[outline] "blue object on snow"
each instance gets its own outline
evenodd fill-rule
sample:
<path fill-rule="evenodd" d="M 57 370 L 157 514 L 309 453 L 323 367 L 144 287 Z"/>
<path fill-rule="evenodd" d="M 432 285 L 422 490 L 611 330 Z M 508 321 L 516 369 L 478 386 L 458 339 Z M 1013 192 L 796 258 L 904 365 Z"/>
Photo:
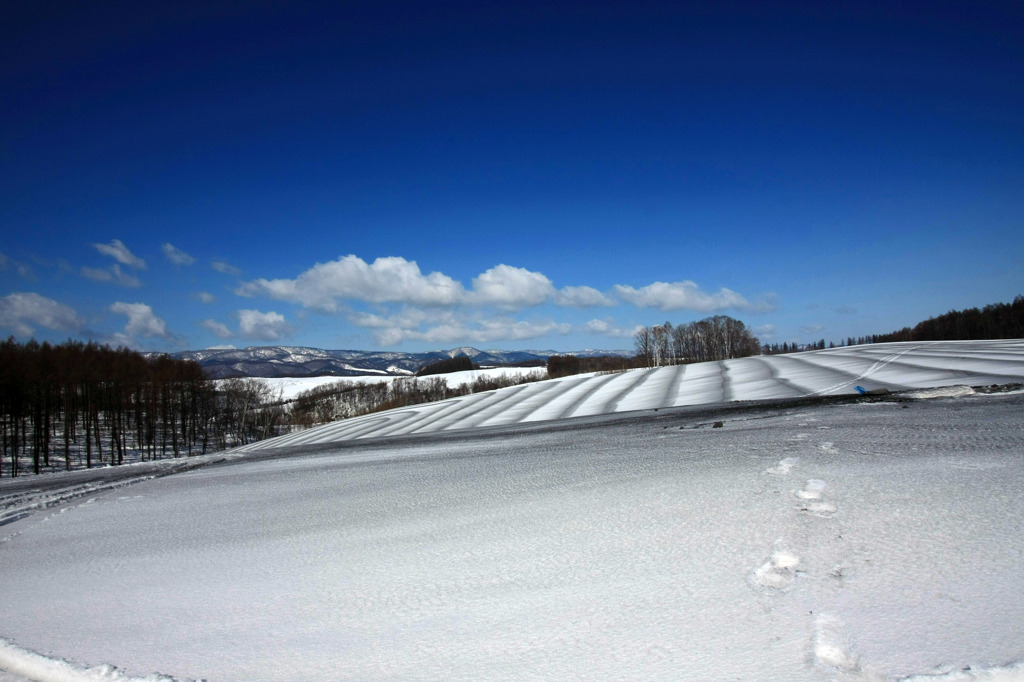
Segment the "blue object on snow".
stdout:
<path fill-rule="evenodd" d="M 861 395 L 865 395 L 869 392 L 867 390 L 860 386 L 855 385 L 854 387 Z"/>

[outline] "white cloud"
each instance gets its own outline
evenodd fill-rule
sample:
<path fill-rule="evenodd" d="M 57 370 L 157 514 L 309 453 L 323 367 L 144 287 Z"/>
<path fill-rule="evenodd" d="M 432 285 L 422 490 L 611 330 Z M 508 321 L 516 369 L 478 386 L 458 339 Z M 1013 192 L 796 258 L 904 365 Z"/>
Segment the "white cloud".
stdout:
<path fill-rule="evenodd" d="M 475 325 L 463 324 L 440 324 L 421 331 L 399 330 L 387 330 L 377 337 L 383 343 L 390 335 L 396 343 L 402 340 L 418 340 L 433 343 L 489 343 L 494 341 L 525 340 L 556 334 L 565 335 L 571 333 L 571 325 L 552 321 L 527 321 L 499 318 L 479 321 Z"/>
<path fill-rule="evenodd" d="M 146 262 L 134 255 L 119 239 L 113 239 L 110 244 L 105 244 L 95 243 L 94 246 L 100 253 L 115 259 L 120 263 L 134 269 L 146 269 Z"/>
<path fill-rule="evenodd" d="M 632 338 L 635 333 L 635 329 L 631 328 L 622 328 L 617 325 L 609 318 L 604 319 L 593 319 L 589 321 L 581 327 L 580 331 L 584 333 L 597 334 L 614 338 Z"/>
<path fill-rule="evenodd" d="M 353 312 L 348 315 L 348 319 L 354 324 L 362 328 L 380 329 L 396 327 L 409 329 L 417 327 L 429 321 L 436 322 L 443 320 L 454 320 L 457 316 L 451 312 L 440 312 L 432 311 L 428 313 L 426 310 L 410 307 L 405 307 L 398 313 L 386 316 L 363 312 Z"/>
<path fill-rule="evenodd" d="M 132 303 L 116 302 L 109 307 L 111 311 L 128 317 L 128 322 L 125 327 L 125 332 L 133 336 L 138 336 L 154 338 L 170 338 L 172 334 L 168 332 L 165 321 L 154 314 L 151 306 L 143 303 Z"/>
<path fill-rule="evenodd" d="M 207 292 L 201 292 L 194 293 L 194 297 L 201 302 L 207 304 L 211 303 L 215 301 L 215 296 Z"/>
<path fill-rule="evenodd" d="M 369 263 L 354 255 L 349 255 L 327 263 L 319 263 L 292 279 L 258 279 L 242 283 L 234 293 L 244 296 L 263 296 L 330 313 L 341 311 L 343 301 L 361 301 L 379 304 L 396 303 L 433 307 L 494 306 L 508 310 L 540 305 L 551 301 L 562 306 L 582 307 L 615 305 L 614 301 L 594 288 L 586 286 L 573 286 L 557 290 L 550 279 L 542 273 L 504 264 L 490 268 L 473 279 L 471 289 L 467 290 L 463 284 L 440 272 L 423 273 L 416 262 L 399 257 L 383 257 Z"/>
<path fill-rule="evenodd" d="M 37 325 L 54 331 L 78 331 L 85 325 L 72 308 L 32 292 L 25 293 L 12 293 L 0 299 L 0 327 L 11 329 L 18 337 L 30 337 L 34 332 Z"/>
<path fill-rule="evenodd" d="M 232 276 L 238 276 L 241 274 L 241 270 L 222 260 L 211 261 L 211 268 L 220 273 Z"/>
<path fill-rule="evenodd" d="M 0 270 L 8 270 L 13 267 L 21 277 L 28 279 L 34 279 L 33 271 L 28 265 L 19 262 L 12 259 L 0 251 Z"/>
<path fill-rule="evenodd" d="M 119 264 L 114 264 L 108 269 L 104 269 L 83 267 L 81 270 L 81 275 L 86 278 L 98 282 L 107 283 L 111 283 L 128 288 L 137 288 L 141 286 L 141 281 L 136 277 L 122 270 Z"/>
<path fill-rule="evenodd" d="M 651 307 L 666 311 L 689 310 L 704 312 L 718 311 L 730 308 L 752 312 L 765 312 L 775 308 L 774 297 L 770 296 L 759 302 L 751 302 L 737 292 L 724 288 L 713 294 L 702 291 L 695 282 L 688 280 L 670 283 L 658 281 L 638 289 L 630 286 L 615 285 L 614 290 L 619 298 L 638 307 Z"/>
<path fill-rule="evenodd" d="M 415 309 L 406 309 L 395 315 L 385 316 L 367 313 L 353 313 L 348 316 L 352 323 L 364 328 L 371 329 L 376 343 L 383 347 L 394 346 L 406 341 L 420 341 L 439 344 L 458 343 L 489 343 L 495 341 L 524 340 L 555 334 L 567 334 L 571 332 L 571 325 L 547 320 L 522 321 L 505 316 L 497 317 L 469 316 L 461 312 L 454 311 L 428 312 Z"/>
<path fill-rule="evenodd" d="M 752 330 L 755 336 L 757 336 L 759 340 L 764 341 L 774 339 L 778 333 L 777 326 L 773 324 L 765 324 L 753 328 Z"/>
<path fill-rule="evenodd" d="M 292 328 L 286 321 L 283 315 L 273 311 L 264 313 L 257 310 L 238 310 L 240 334 L 248 338 L 269 341 L 276 341 L 288 336 L 293 332 Z"/>
<path fill-rule="evenodd" d="M 554 296 L 555 289 L 550 279 L 541 273 L 502 264 L 499 264 L 473 279 L 473 302 L 497 305 L 501 307 L 514 309 L 542 304 Z"/>
<path fill-rule="evenodd" d="M 165 242 L 161 247 L 167 260 L 173 264 L 179 266 L 189 266 L 195 263 L 196 259 L 194 257 L 169 243 Z"/>
<path fill-rule="evenodd" d="M 558 305 L 562 306 L 582 308 L 601 306 L 615 306 L 615 301 L 596 289 L 588 286 L 568 286 L 557 292 L 554 298 L 554 302 Z"/>
<path fill-rule="evenodd" d="M 337 312 L 340 308 L 338 299 L 360 300 L 377 303 L 398 302 L 432 306 L 446 306 L 461 303 L 466 293 L 461 284 L 446 275 L 436 272 L 424 275 L 415 261 L 408 261 L 400 257 L 377 258 L 371 265 L 352 254 L 330 262 L 317 264 L 294 279 L 259 279 L 244 283 L 235 292 L 242 296 L 264 295 L 274 299 L 286 301 L 327 312 Z"/>
<path fill-rule="evenodd" d="M 801 334 L 808 335 L 815 335 L 827 329 L 822 325 L 809 324 L 811 325 L 805 325 L 800 327 L 799 330 Z"/>
<path fill-rule="evenodd" d="M 154 338 L 168 340 L 173 340 L 174 336 L 167 328 L 166 322 L 154 314 L 152 309 L 149 305 L 142 303 L 132 303 L 116 302 L 109 307 L 110 312 L 121 315 L 125 315 L 128 319 L 123 331 L 112 336 L 111 341 L 114 345 L 133 347 L 137 346 L 139 338 Z"/>
<path fill-rule="evenodd" d="M 201 322 L 201 326 L 220 338 L 231 338 L 233 334 L 228 327 L 223 324 L 211 319 L 208 319 Z"/>

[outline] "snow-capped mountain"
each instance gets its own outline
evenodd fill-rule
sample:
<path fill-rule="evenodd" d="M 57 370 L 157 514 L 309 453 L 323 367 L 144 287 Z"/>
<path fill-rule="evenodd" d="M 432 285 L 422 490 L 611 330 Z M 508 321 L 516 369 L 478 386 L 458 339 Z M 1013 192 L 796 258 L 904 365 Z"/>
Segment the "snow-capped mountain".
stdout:
<path fill-rule="evenodd" d="M 421 367 L 432 362 L 465 355 L 481 366 L 513 365 L 527 363 L 544 364 L 549 356 L 560 353 L 551 350 L 537 351 L 525 351 L 481 350 L 469 347 L 415 353 L 348 350 L 328 350 L 304 347 L 284 346 L 263 346 L 240 349 L 211 349 L 179 352 L 171 355 L 175 358 L 193 360 L 199 363 L 213 379 L 237 376 L 272 378 L 276 377 L 351 376 L 371 374 L 390 375 L 413 374 Z M 599 351 L 589 350 L 565 353 L 585 357 L 608 355 L 631 356 L 632 352 L 624 350 Z"/>

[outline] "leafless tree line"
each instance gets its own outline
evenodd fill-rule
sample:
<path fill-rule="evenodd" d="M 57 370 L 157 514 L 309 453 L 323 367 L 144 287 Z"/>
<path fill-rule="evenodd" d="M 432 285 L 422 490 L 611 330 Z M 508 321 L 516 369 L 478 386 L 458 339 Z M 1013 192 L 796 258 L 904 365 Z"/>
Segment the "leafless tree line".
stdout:
<path fill-rule="evenodd" d="M 0 344 L 0 476 L 18 476 L 25 468 L 36 474 L 53 469 L 117 465 L 132 461 L 201 454 L 275 434 L 284 408 L 275 405 L 269 387 L 259 380 L 230 380 L 218 388 L 195 362 L 161 357 L 147 357 L 130 350 L 71 341 L 56 346 L 32 341 L 22 344 L 10 338 Z"/>
<path fill-rule="evenodd" d="M 697 321 L 674 326 L 669 322 L 656 326 L 639 328 L 634 336 L 634 346 L 637 356 L 643 365 L 649 367 L 720 360 L 758 355 L 761 351 L 760 343 L 743 322 L 724 315 L 718 315 Z"/>
<path fill-rule="evenodd" d="M 304 428 L 319 424 L 405 406 L 437 401 L 458 396 L 482 392 L 544 379 L 547 375 L 541 370 L 527 375 L 479 376 L 472 382 L 452 387 L 440 376 L 402 378 L 387 382 L 361 383 L 343 380 L 305 391 L 299 394 L 292 405 L 289 417 L 293 425 Z"/>

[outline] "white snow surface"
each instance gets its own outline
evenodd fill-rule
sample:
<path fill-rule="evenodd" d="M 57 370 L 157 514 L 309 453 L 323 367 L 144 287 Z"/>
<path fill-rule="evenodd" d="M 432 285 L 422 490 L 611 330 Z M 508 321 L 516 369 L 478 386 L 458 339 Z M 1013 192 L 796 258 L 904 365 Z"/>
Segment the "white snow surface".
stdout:
<path fill-rule="evenodd" d="M 820 395 L 854 394 L 856 385 L 869 390 L 883 388 L 893 391 L 944 388 L 932 396 L 947 396 L 972 393 L 970 386 L 1024 381 L 1024 340 L 929 342 L 862 345 L 787 355 L 762 356 L 598 375 L 588 374 L 518 386 L 348 419 L 253 444 L 248 449 L 262 449 L 451 430 L 688 405 Z M 449 383 L 471 381 L 465 372 L 447 375 Z"/>
<path fill-rule="evenodd" d="M 325 385 L 341 382 L 360 383 L 369 383 L 390 382 L 400 379 L 410 379 L 411 373 L 400 375 L 370 374 L 344 377 L 333 376 L 305 377 L 264 378 L 258 379 L 270 385 L 273 395 L 280 395 L 285 400 L 293 400 L 302 392 Z M 500 368 L 483 368 L 476 370 L 418 377 L 423 380 L 438 378 L 445 380 L 449 387 L 454 388 L 464 384 L 470 384 L 480 377 L 523 376 L 545 372 L 544 368 L 532 367 L 527 368 L 513 367 L 504 367 Z M 395 368 L 390 369 L 400 371 Z"/>
<path fill-rule="evenodd" d="M 448 425 L 413 438 L 324 440 L 315 449 L 247 448 L 198 468 L 103 489 L 0 526 L 0 680 L 154 680 L 200 678 L 212 680 L 442 680 L 600 679 L 655 680 L 1024 680 L 1024 394 L 955 395 L 908 402 L 688 407 L 570 421 L 553 417 L 606 412 L 654 399 L 684 403 L 687 374 L 701 389 L 698 403 L 724 387 L 764 396 L 773 380 L 796 392 L 840 392 L 842 380 L 869 388 L 999 384 L 1020 376 L 1022 342 L 962 344 L 972 375 L 957 367 L 950 345 L 891 351 L 856 363 L 857 349 L 762 365 L 733 361 L 721 375 L 699 366 L 567 380 L 541 394 L 515 387 L 463 414 L 456 400 L 434 416 Z M 385 435 L 412 422 L 383 416 L 363 427 Z M 501 406 L 518 416 L 494 427 Z M 0 502 L 5 498 L 19 480 L 0 482 Z M 553 421 L 519 425 L 539 412 Z M 62 478 L 56 474 L 35 479 L 40 487 Z"/>

